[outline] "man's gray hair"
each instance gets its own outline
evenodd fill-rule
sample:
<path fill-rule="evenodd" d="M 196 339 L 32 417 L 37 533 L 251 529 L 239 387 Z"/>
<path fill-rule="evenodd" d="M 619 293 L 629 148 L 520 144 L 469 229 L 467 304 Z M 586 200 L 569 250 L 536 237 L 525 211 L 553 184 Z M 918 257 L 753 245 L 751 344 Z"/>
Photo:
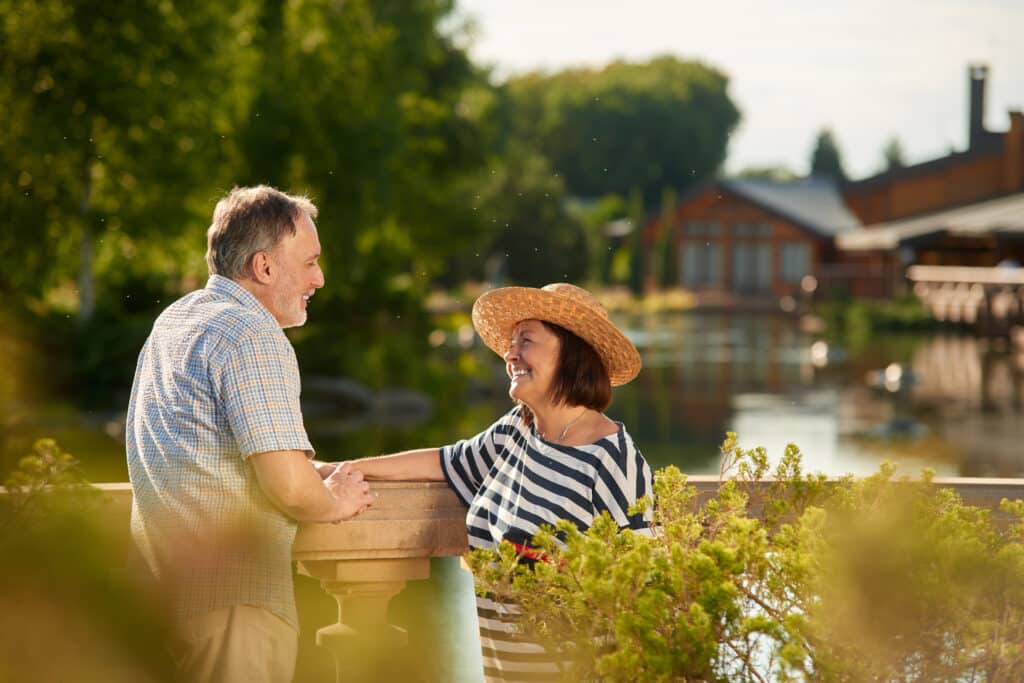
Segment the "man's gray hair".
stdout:
<path fill-rule="evenodd" d="M 305 212 L 311 219 L 317 217 L 317 209 L 310 199 L 304 196 L 289 195 L 267 185 L 252 187 L 236 187 L 220 200 L 215 208 L 212 223 L 207 232 L 207 244 L 206 259 L 210 275 L 216 274 L 233 279 L 247 278 L 250 259 L 258 252 L 271 250 L 287 235 L 295 235 L 297 222 Z"/>

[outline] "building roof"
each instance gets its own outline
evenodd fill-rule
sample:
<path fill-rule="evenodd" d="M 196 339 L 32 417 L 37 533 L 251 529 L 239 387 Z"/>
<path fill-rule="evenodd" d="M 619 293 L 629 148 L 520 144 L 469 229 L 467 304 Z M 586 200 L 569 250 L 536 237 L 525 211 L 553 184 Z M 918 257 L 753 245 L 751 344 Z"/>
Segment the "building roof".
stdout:
<path fill-rule="evenodd" d="M 976 159 L 1001 155 L 1004 149 L 1004 133 L 984 131 L 972 148 L 958 152 L 952 151 L 945 156 L 914 164 L 892 168 L 862 179 L 845 181 L 842 192 L 854 194 L 863 190 L 870 190 L 897 180 L 911 179 L 931 174 Z"/>
<path fill-rule="evenodd" d="M 837 236 L 837 246 L 846 251 L 887 250 L 894 249 L 916 239 L 942 233 L 959 236 L 977 236 L 991 234 L 1024 234 L 1024 192 L 925 215 L 872 225 Z"/>
<path fill-rule="evenodd" d="M 722 187 L 762 207 L 822 236 L 831 237 L 860 227 L 861 223 L 846 206 L 834 182 L 820 177 L 810 177 L 798 181 L 782 182 L 765 180 L 727 179 L 720 181 Z"/>

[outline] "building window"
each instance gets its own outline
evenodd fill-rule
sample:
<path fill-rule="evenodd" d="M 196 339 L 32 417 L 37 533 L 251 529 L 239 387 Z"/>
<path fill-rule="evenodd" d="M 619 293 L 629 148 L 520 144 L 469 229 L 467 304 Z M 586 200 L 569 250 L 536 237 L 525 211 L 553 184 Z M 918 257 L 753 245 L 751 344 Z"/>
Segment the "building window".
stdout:
<path fill-rule="evenodd" d="M 684 243 L 682 253 L 680 279 L 683 286 L 689 289 L 700 289 L 719 288 L 721 284 L 721 247 L 717 244 L 693 242 Z"/>
<path fill-rule="evenodd" d="M 684 234 L 688 236 L 719 236 L 721 233 L 721 225 L 716 222 L 702 222 L 692 221 L 685 224 Z"/>
<path fill-rule="evenodd" d="M 810 244 L 796 242 L 791 242 L 782 244 L 781 257 L 781 277 L 783 281 L 793 283 L 798 282 L 811 271 L 811 255 Z"/>
<path fill-rule="evenodd" d="M 770 237 L 773 232 L 771 224 L 767 223 L 737 223 L 734 227 L 734 235 L 738 237 Z"/>
<path fill-rule="evenodd" d="M 773 275 L 772 250 L 770 244 L 735 243 L 732 249 L 732 280 L 733 290 L 738 293 L 768 293 L 772 290 Z"/>

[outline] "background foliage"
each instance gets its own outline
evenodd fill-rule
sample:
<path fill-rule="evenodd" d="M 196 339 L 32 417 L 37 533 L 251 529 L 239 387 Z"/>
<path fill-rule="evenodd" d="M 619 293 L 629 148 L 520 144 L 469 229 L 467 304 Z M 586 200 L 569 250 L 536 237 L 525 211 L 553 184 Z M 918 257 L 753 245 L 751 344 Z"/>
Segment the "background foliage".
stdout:
<path fill-rule="evenodd" d="M 0 140 L 0 253 L 11 266 L 0 273 L 3 316 L 12 323 L 10 344 L 26 344 L 44 357 L 46 370 L 18 385 L 15 394 L 68 397 L 95 408 L 123 408 L 135 357 L 153 319 L 171 300 L 205 282 L 204 233 L 215 201 L 234 184 L 268 183 L 313 197 L 319 207 L 327 286 L 316 298 L 309 327 L 291 333 L 307 373 L 350 376 L 373 386 L 431 387 L 441 381 L 430 363 L 410 362 L 429 353 L 425 297 L 434 286 L 453 288 L 478 280 L 532 284 L 610 274 L 603 223 L 626 214 L 608 215 L 603 195 L 625 197 L 639 190 L 655 207 L 664 187 L 682 188 L 716 171 L 739 115 L 726 92 L 727 77 L 712 67 L 665 57 L 643 64 L 618 63 L 601 70 L 528 75 L 498 86 L 467 54 L 468 33 L 448 0 L 233 0 L 223 3 L 146 0 L 125 8 L 88 0 L 45 0 L 29 4 L 0 0 L 0 124 L 8 134 Z M 599 219 L 569 209 L 572 196 L 586 199 L 575 206 L 598 206 Z"/>

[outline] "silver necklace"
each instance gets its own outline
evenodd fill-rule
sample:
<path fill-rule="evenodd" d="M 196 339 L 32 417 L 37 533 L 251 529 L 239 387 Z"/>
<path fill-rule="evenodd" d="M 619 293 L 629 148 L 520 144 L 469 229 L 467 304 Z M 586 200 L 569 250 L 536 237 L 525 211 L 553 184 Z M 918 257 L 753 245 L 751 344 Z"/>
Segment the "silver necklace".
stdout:
<path fill-rule="evenodd" d="M 554 440 L 555 443 L 561 443 L 571 427 L 586 414 L 587 410 L 585 407 L 582 412 L 565 425 L 557 439 Z M 541 437 L 547 438 L 545 433 L 541 432 Z"/>

